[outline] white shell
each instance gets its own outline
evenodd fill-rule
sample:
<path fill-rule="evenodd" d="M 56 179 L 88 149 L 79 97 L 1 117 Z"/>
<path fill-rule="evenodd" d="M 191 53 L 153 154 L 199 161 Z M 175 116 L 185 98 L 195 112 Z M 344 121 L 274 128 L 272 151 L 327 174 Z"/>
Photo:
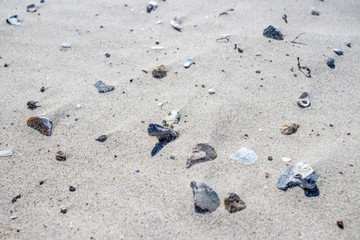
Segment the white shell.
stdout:
<path fill-rule="evenodd" d="M 189 58 L 185 59 L 184 63 L 184 67 L 187 68 L 189 68 L 191 66 L 192 62 L 193 61 Z"/>
<path fill-rule="evenodd" d="M 174 110 L 172 110 L 163 121 L 163 125 L 171 127 L 173 127 L 173 125 L 178 123 L 180 119 L 180 113 L 178 111 Z"/>
<path fill-rule="evenodd" d="M 232 159 L 238 162 L 246 164 L 252 164 L 256 162 L 258 158 L 257 154 L 254 151 L 250 150 L 247 149 L 243 147 L 239 151 L 232 155 Z"/>
<path fill-rule="evenodd" d="M 170 23 L 173 28 L 179 31 L 180 31 L 182 27 L 179 25 L 181 24 L 180 20 L 176 17 L 175 17 L 169 21 L 171 22 Z"/>
<path fill-rule="evenodd" d="M 208 92 L 210 95 L 215 94 L 215 90 L 213 89 L 209 89 Z"/>
<path fill-rule="evenodd" d="M 12 155 L 12 151 L 10 150 L 3 150 L 5 151 L 0 151 L 0 157 L 4 157 L 11 156 Z"/>
<path fill-rule="evenodd" d="M 152 49 L 155 50 L 163 50 L 164 48 L 165 47 L 157 46 L 153 46 Z"/>
<path fill-rule="evenodd" d="M 281 157 L 282 161 L 286 162 L 290 162 L 292 160 L 289 158 L 285 157 Z"/>

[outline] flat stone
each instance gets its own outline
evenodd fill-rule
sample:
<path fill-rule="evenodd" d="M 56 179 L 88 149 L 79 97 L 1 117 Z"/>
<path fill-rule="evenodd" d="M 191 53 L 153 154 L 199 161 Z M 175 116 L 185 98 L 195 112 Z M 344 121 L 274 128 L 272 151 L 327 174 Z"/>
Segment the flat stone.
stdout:
<path fill-rule="evenodd" d="M 239 211 L 240 211 L 246 208 L 246 205 L 244 201 L 242 201 L 238 195 L 234 193 L 230 193 L 228 197 L 224 199 L 224 201 L 225 209 L 231 213 L 233 213 Z"/>
<path fill-rule="evenodd" d="M 334 61 L 335 62 L 334 58 L 332 58 L 328 57 L 326 63 L 329 68 L 334 69 L 335 67 Z"/>
<path fill-rule="evenodd" d="M 293 123 L 288 123 L 290 124 L 286 124 L 282 126 L 281 127 L 280 129 L 282 134 L 286 135 L 290 135 L 296 132 L 299 127 L 299 124 Z"/>
<path fill-rule="evenodd" d="M 99 81 L 94 84 L 94 85 L 98 90 L 99 93 L 106 93 L 114 90 L 116 88 L 112 85 L 107 85 L 103 82 L 101 81 Z"/>
<path fill-rule="evenodd" d="M 186 168 L 189 168 L 196 164 L 200 163 L 214 160 L 217 156 L 216 152 L 215 152 L 214 148 L 209 145 L 205 143 L 199 143 L 193 147 L 193 151 L 191 153 L 189 158 L 187 159 Z"/>
<path fill-rule="evenodd" d="M 308 198 L 309 197 L 319 196 L 320 192 L 316 185 L 317 177 L 316 173 L 309 164 L 304 164 L 303 162 L 299 162 L 294 165 L 288 168 L 284 174 L 278 179 L 277 187 L 282 190 L 286 191 L 289 188 L 296 187 L 294 186 L 299 186 L 304 189 L 305 194 Z"/>
<path fill-rule="evenodd" d="M 270 26 L 265 29 L 264 28 L 263 35 L 269 38 L 275 39 L 276 40 L 283 40 L 283 36 L 281 32 L 276 28 L 274 26 L 270 25 Z"/>
<path fill-rule="evenodd" d="M 14 15 L 6 19 L 6 21 L 9 25 L 20 26 L 21 26 L 21 22 L 18 18 L 17 20 L 17 15 Z"/>
<path fill-rule="evenodd" d="M 148 129 L 148 134 L 151 136 L 155 136 L 157 137 L 159 142 L 156 144 L 151 153 L 151 156 L 155 156 L 164 146 L 171 142 L 175 140 L 179 135 L 177 132 L 170 128 L 166 127 L 156 124 L 149 124 Z"/>
<path fill-rule="evenodd" d="M 201 183 L 197 184 L 194 180 L 190 185 L 193 191 L 194 199 L 195 212 L 204 214 L 205 213 L 211 213 L 215 211 L 216 211 L 220 204 L 220 200 L 216 192 L 211 189 L 208 185 L 204 183 Z"/>
<path fill-rule="evenodd" d="M 152 72 L 152 76 L 155 78 L 162 78 L 167 76 L 167 71 L 164 65 L 160 65 L 160 66 L 155 67 Z"/>
<path fill-rule="evenodd" d="M 44 117 L 34 116 L 32 117 L 30 117 L 27 121 L 27 125 L 32 128 L 37 130 L 41 133 L 47 136 L 51 136 L 52 132 L 52 121 L 49 119 Z"/>

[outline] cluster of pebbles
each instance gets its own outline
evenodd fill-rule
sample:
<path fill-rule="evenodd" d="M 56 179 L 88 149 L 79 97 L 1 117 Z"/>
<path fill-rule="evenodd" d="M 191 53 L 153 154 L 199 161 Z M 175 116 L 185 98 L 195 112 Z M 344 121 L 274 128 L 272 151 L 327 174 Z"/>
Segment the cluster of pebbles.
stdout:
<path fill-rule="evenodd" d="M 316 184 L 317 180 L 317 175 L 313 168 L 308 164 L 302 162 L 298 162 L 288 168 L 279 178 L 277 184 L 278 188 L 285 191 L 290 188 L 298 186 L 304 189 L 305 196 L 310 197 L 319 196 L 320 192 Z M 157 142 L 151 152 L 151 156 L 155 156 L 164 147 L 178 138 L 180 134 L 174 130 L 174 126 L 180 122 L 180 114 L 178 110 L 171 110 L 163 121 L 162 125 L 154 123 L 149 124 L 147 130 L 149 136 L 157 137 Z M 220 199 L 217 193 L 205 183 L 192 181 L 190 184 L 193 194 L 195 213 L 212 213 L 216 211 L 220 205 Z M 219 158 L 214 148 L 206 143 L 198 143 L 193 147 L 187 160 L 185 166 L 188 169 L 197 164 L 204 164 Z M 40 116 L 32 116 L 27 121 L 27 125 L 42 134 L 48 136 L 52 136 L 53 126 L 52 121 L 48 118 Z M 225 208 L 229 213 L 234 213 L 242 210 L 246 208 L 245 202 L 235 193 L 230 193 L 223 200 Z M 257 155 L 253 150 L 249 150 L 243 147 L 233 154 L 231 157 L 235 162 L 246 164 L 254 164 L 258 159 Z M 263 34 L 265 37 L 281 41 L 284 37 L 280 30 L 271 25 L 263 30 Z M 297 132 L 300 126 L 296 123 L 287 123 L 280 127 L 280 132 L 285 135 L 291 135 Z M 307 108 L 311 106 L 310 96 L 308 92 L 303 92 L 295 103 L 301 108 Z M 99 93 L 107 93 L 115 90 L 114 85 L 108 85 L 102 81 L 97 81 L 94 85 Z M 159 65 L 153 69 L 152 76 L 158 80 L 167 76 L 167 68 L 163 65 Z M 171 26 L 178 31 L 182 31 L 182 22 L 178 17 L 174 17 L 170 21 Z M 21 26 L 21 23 L 16 14 L 6 19 L 6 22 L 11 25 Z M 158 3 L 151 0 L 147 6 L 146 11 L 150 13 L 158 8 Z M 54 158 L 59 161 L 66 161 L 67 157 L 66 153 L 62 151 L 58 151 Z M 335 59 L 329 56 L 325 63 L 332 69 L 335 69 Z M 39 107 L 36 101 L 29 101 L 26 106 L 32 110 Z M 66 52 L 71 48 L 71 44 L 63 43 L 59 51 Z M 189 57 L 184 62 L 184 67 L 188 69 L 193 62 Z M 107 135 L 102 135 L 95 139 L 97 142 L 103 142 L 107 140 Z M 28 12 L 36 12 L 36 6 L 32 4 L 26 7 Z M 10 156 L 12 151 L 1 151 L 0 156 Z M 343 51 L 338 49 L 333 49 L 334 53 L 338 56 L 343 55 Z M 15 202 L 22 196 L 18 195 L 11 201 Z M 221 40 L 229 41 L 229 36 L 224 36 Z M 69 191 L 75 191 L 74 187 L 70 186 Z M 235 46 L 240 54 L 243 50 Z M 67 209 L 61 209 L 61 213 L 66 213 Z M 215 91 L 211 89 L 209 93 L 214 95 Z M 320 15 L 313 10 L 312 15 Z M 351 47 L 351 43 L 346 43 L 346 47 Z M 285 14 L 284 20 L 287 22 L 287 18 Z M 111 57 L 108 53 L 104 56 Z M 272 156 L 268 158 L 272 161 Z M 299 68 L 302 68 L 299 62 Z"/>

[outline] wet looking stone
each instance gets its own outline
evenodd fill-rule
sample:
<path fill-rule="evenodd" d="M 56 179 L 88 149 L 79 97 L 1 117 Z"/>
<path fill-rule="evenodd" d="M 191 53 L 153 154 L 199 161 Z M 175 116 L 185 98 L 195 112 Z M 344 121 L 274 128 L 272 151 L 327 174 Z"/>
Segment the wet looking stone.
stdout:
<path fill-rule="evenodd" d="M 205 213 L 210 213 L 214 212 L 218 208 L 220 204 L 220 200 L 216 192 L 211 189 L 208 185 L 204 183 L 201 183 L 197 184 L 194 180 L 190 185 L 193 191 L 194 199 L 195 212 L 204 214 Z"/>
<path fill-rule="evenodd" d="M 37 130 L 41 133 L 47 136 L 51 136 L 52 132 L 52 122 L 47 118 L 35 116 L 34 117 L 30 117 L 27 121 L 27 125 L 32 128 Z"/>

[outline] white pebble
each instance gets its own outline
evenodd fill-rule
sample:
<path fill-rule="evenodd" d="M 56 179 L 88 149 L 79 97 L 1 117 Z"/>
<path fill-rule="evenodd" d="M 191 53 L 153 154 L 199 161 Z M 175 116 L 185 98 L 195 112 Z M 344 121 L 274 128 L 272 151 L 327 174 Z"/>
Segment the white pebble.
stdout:
<path fill-rule="evenodd" d="M 80 109 L 82 107 L 81 104 L 77 104 L 76 107 L 78 109 Z"/>
<path fill-rule="evenodd" d="M 215 90 L 213 89 L 209 89 L 208 92 L 210 94 L 215 94 Z"/>
<path fill-rule="evenodd" d="M 11 156 L 12 155 L 12 151 L 10 150 L 3 150 L 5 151 L 0 151 L 0 157 L 4 157 Z"/>
<path fill-rule="evenodd" d="M 281 157 L 282 161 L 286 162 L 290 162 L 292 160 L 289 158 L 285 157 Z"/>
<path fill-rule="evenodd" d="M 163 105 L 162 101 L 161 103 L 160 101 L 157 105 L 160 107 L 164 106 Z"/>

